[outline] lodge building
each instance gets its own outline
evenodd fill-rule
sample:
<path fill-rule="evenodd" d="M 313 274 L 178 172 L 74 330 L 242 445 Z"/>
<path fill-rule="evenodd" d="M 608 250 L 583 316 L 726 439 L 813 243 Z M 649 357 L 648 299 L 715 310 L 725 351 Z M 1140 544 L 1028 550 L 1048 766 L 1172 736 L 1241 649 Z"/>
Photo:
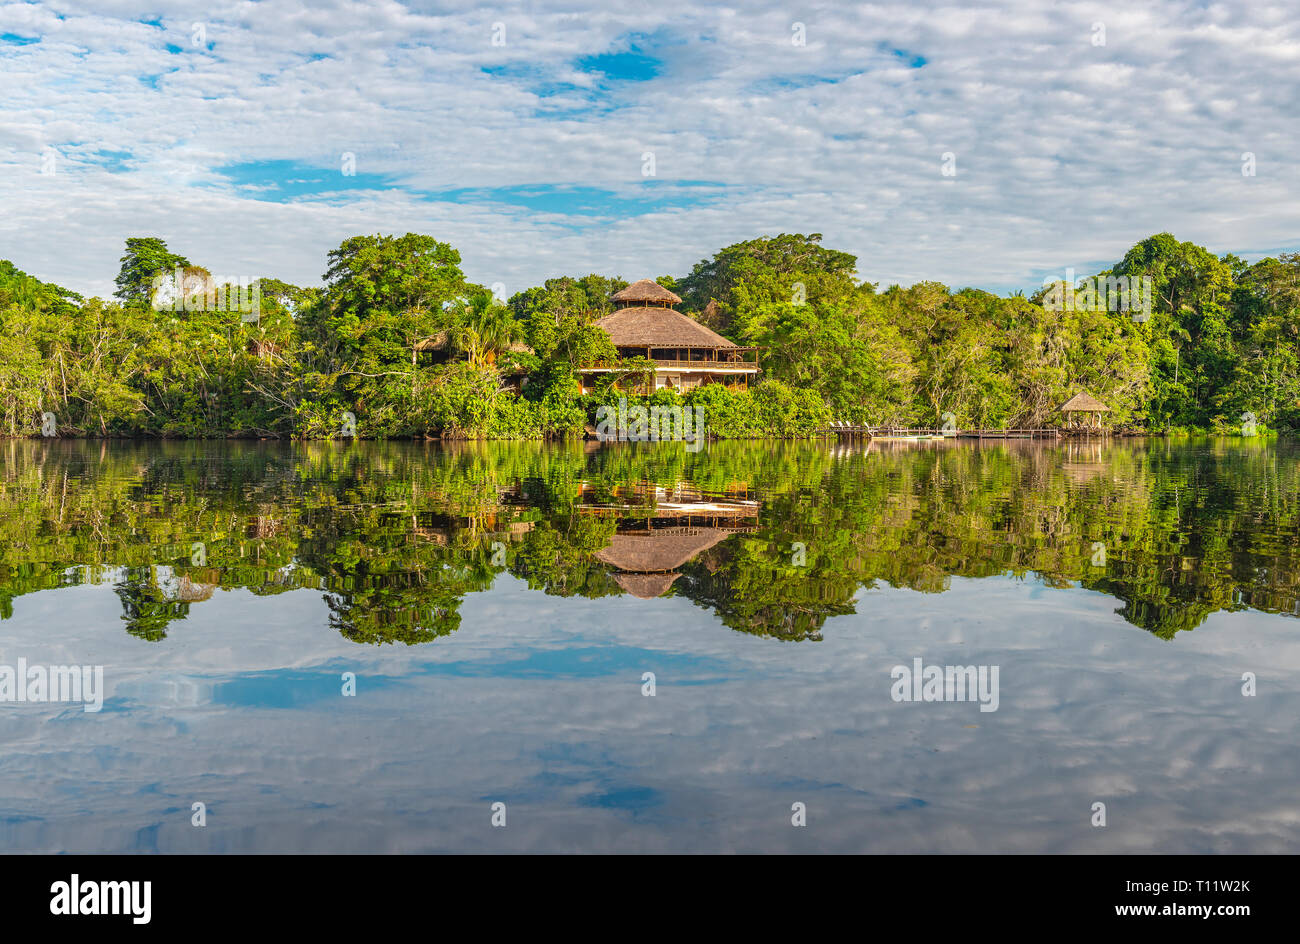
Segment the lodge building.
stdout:
<path fill-rule="evenodd" d="M 747 386 L 750 379 L 758 373 L 757 348 L 739 346 L 673 308 L 682 298 L 649 279 L 642 279 L 611 295 L 616 310 L 595 322 L 611 339 L 621 358 L 644 357 L 654 362 L 653 387 L 636 391 L 644 393 L 667 388 L 681 393 L 710 382 Z M 582 392 L 587 394 L 599 375 L 624 370 L 617 364 L 596 363 L 580 369 Z"/>

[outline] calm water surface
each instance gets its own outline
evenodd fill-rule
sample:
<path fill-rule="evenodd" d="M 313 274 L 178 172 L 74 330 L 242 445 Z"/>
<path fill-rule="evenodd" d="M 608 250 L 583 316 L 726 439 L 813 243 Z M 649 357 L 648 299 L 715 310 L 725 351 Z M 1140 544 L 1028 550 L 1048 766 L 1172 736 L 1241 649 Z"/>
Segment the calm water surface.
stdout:
<path fill-rule="evenodd" d="M 899 852 L 1300 852 L 1300 450 L 1289 442 L 1212 441 L 878 446 L 713 444 L 693 455 L 680 446 L 147 444 L 14 441 L 0 444 L 0 663 L 103 665 L 106 700 L 97 714 L 69 704 L 0 703 L 0 848 L 10 852 L 834 851 Z M 967 702 L 894 702 L 892 667 L 923 663 L 999 667 L 998 710 Z M 206 803 L 207 827 L 191 826 L 192 803 Z M 490 825 L 494 802 L 506 803 L 507 827 Z M 806 804 L 807 826 L 791 826 L 792 803 Z M 343 673 L 356 673 L 356 696 L 343 696 Z M 1106 804 L 1106 827 L 1091 825 L 1096 802 Z M 1257 695 L 1243 696 L 1243 674 L 1255 673 Z M 643 674 L 654 673 L 655 696 L 643 695 Z"/>

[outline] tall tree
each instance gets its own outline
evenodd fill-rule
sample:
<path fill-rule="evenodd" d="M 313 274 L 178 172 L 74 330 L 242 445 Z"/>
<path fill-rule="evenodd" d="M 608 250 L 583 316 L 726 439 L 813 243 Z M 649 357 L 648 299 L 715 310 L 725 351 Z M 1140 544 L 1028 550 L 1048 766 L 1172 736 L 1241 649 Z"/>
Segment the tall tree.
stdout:
<path fill-rule="evenodd" d="M 420 340 L 452 327 L 455 309 L 465 304 L 470 289 L 460 268 L 460 255 L 454 248 L 427 235 L 408 233 L 401 237 L 385 235 L 351 237 L 330 253 L 325 290 L 319 304 L 310 306 L 299 320 L 324 358 L 324 369 L 337 378 L 344 401 L 369 425 L 369 432 L 396 435 L 413 431 L 401 418 L 409 411 L 413 388 L 412 347 Z"/>
<path fill-rule="evenodd" d="M 855 288 L 856 256 L 820 246 L 821 233 L 806 234 L 789 234 L 753 239 L 725 247 L 712 257 L 697 264 L 689 275 L 677 282 L 674 290 L 680 295 L 687 310 L 701 313 L 701 321 L 728 337 L 754 309 L 770 304 L 839 301 Z"/>
<path fill-rule="evenodd" d="M 156 277 L 174 272 L 177 267 L 183 270 L 190 268 L 190 262 L 184 257 L 169 251 L 164 240 L 157 237 L 130 237 L 126 240 L 125 253 L 120 260 L 120 269 L 115 281 L 118 290 L 113 294 L 127 305 L 146 307 L 152 302 L 153 281 Z"/>

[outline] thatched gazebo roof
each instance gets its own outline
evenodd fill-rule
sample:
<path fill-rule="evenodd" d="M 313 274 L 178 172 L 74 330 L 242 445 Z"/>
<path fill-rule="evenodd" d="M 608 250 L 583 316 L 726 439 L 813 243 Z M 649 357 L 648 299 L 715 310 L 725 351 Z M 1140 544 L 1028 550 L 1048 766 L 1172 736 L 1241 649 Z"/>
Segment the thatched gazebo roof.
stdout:
<path fill-rule="evenodd" d="M 1087 392 L 1081 391 L 1059 408 L 1062 413 L 1076 412 L 1110 412 L 1110 408 Z"/>
<path fill-rule="evenodd" d="M 215 584 L 193 582 L 189 576 L 185 575 L 180 581 L 174 592 L 169 598 L 179 602 L 197 602 L 209 600 L 216 588 Z"/>
<path fill-rule="evenodd" d="M 642 574 L 618 573 L 614 577 L 615 582 L 626 591 L 632 595 L 641 599 L 651 599 L 661 596 L 669 589 L 680 574 L 676 573 L 664 573 Z"/>
<path fill-rule="evenodd" d="M 677 304 L 681 303 L 682 299 L 672 292 L 650 279 L 641 279 L 631 284 L 610 296 L 612 301 L 622 304 L 629 304 L 655 302 Z"/>
<path fill-rule="evenodd" d="M 596 558 L 623 571 L 642 573 L 664 573 L 673 571 L 726 538 L 729 532 L 715 528 L 693 529 L 672 528 L 659 530 L 646 534 L 614 534 L 609 546 L 595 554 Z"/>
<path fill-rule="evenodd" d="M 616 347 L 700 348 L 736 348 L 735 344 L 705 326 L 678 312 L 665 308 L 643 307 L 627 307 L 618 310 L 596 321 L 595 325 L 607 333 Z"/>
<path fill-rule="evenodd" d="M 1100 462 L 1066 462 L 1061 465 L 1062 470 L 1067 477 L 1077 484 L 1085 484 L 1105 472 L 1106 465 Z"/>

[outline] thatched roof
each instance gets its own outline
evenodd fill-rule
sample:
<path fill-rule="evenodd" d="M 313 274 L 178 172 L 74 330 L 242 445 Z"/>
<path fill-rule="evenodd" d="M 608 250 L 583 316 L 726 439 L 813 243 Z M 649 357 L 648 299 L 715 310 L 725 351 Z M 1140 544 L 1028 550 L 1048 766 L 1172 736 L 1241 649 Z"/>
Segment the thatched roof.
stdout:
<path fill-rule="evenodd" d="M 198 583 L 192 582 L 190 576 L 183 576 L 170 599 L 181 602 L 198 602 L 210 599 L 216 587 L 216 584 Z"/>
<path fill-rule="evenodd" d="M 647 534 L 615 534 L 609 546 L 595 554 L 597 559 L 625 571 L 640 573 L 664 573 L 673 571 L 726 538 L 729 533 L 721 529 L 708 528 L 704 529 L 665 529 Z"/>
<path fill-rule="evenodd" d="M 625 590 L 632 595 L 642 599 L 652 599 L 660 596 L 668 590 L 680 574 L 674 573 L 632 574 L 626 573 L 619 573 L 614 576 L 614 580 Z"/>
<path fill-rule="evenodd" d="M 1109 412 L 1110 408 L 1087 392 L 1079 392 L 1060 408 L 1061 412 Z"/>
<path fill-rule="evenodd" d="M 647 307 L 628 307 L 616 311 L 596 321 L 595 325 L 607 333 L 616 347 L 703 348 L 719 349 L 737 347 L 734 343 L 688 317 L 671 309 Z"/>
<path fill-rule="evenodd" d="M 611 295 L 611 301 L 622 303 L 651 302 L 667 302 L 675 304 L 681 303 L 681 298 L 651 279 L 641 279 L 629 285 L 625 288 Z"/>
<path fill-rule="evenodd" d="M 1076 483 L 1082 484 L 1090 481 L 1103 473 L 1107 468 L 1105 464 L 1098 462 L 1093 463 L 1075 462 L 1064 462 L 1061 467 L 1066 476 Z"/>
<path fill-rule="evenodd" d="M 429 337 L 416 342 L 413 346 L 414 350 L 419 352 L 434 351 L 440 351 L 446 348 L 450 339 L 450 333 L 446 330 L 442 330 Z"/>

